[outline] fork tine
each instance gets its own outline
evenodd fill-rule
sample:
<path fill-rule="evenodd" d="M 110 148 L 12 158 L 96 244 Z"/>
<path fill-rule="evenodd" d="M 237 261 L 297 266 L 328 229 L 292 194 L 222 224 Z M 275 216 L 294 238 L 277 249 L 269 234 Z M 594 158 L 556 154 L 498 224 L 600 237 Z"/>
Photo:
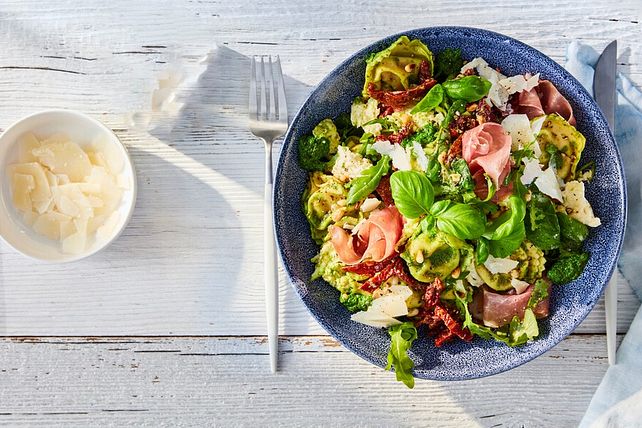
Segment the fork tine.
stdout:
<path fill-rule="evenodd" d="M 250 83 L 249 92 L 249 118 L 253 120 L 257 120 L 257 89 L 256 80 L 257 70 L 255 57 L 251 57 Z"/>
<path fill-rule="evenodd" d="M 276 95 L 275 86 L 274 70 L 274 66 L 271 55 L 268 58 L 269 67 L 268 65 L 266 84 L 268 89 L 268 120 L 277 120 L 277 112 L 275 102 Z"/>
<path fill-rule="evenodd" d="M 265 76 L 265 63 L 264 58 L 262 55 L 259 70 L 260 99 L 258 114 L 259 120 L 265 120 L 267 117 L 266 83 Z"/>
<path fill-rule="evenodd" d="M 277 54 L 275 63 L 276 73 L 276 81 L 278 96 L 278 109 L 279 113 L 278 120 L 287 124 L 288 122 L 288 114 L 284 83 L 282 70 L 279 56 Z"/>

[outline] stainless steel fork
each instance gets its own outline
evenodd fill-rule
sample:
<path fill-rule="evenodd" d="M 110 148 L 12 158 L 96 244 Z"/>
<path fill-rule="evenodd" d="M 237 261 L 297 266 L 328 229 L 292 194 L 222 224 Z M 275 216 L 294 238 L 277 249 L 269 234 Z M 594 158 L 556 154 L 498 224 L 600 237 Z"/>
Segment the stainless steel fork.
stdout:
<path fill-rule="evenodd" d="M 273 184 L 272 169 L 272 144 L 275 139 L 283 135 L 287 129 L 288 123 L 288 117 L 282 69 L 278 55 L 273 62 L 271 55 L 251 58 L 251 74 L 249 96 L 249 128 L 252 133 L 263 140 L 265 144 L 265 178 L 264 201 L 264 262 L 265 292 L 268 338 L 271 370 L 274 374 L 277 370 L 278 356 L 278 271 L 273 224 L 272 201 L 272 188 Z"/>

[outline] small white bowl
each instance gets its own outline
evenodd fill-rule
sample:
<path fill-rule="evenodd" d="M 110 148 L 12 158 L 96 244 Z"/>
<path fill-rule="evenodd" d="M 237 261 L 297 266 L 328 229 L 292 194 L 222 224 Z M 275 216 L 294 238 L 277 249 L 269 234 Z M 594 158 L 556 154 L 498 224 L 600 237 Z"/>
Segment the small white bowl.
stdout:
<path fill-rule="evenodd" d="M 84 114 L 69 110 L 49 110 L 30 115 L 16 122 L 4 131 L 0 137 L 0 236 L 17 251 L 29 257 L 46 262 L 59 263 L 75 261 L 94 254 L 107 246 L 117 238 L 129 222 L 135 205 L 137 189 L 135 170 L 131 159 L 125 147 L 111 130 L 100 122 Z M 99 241 L 93 237 L 89 241 L 84 252 L 77 254 L 63 253 L 61 243 L 36 234 L 22 219 L 22 215 L 13 207 L 10 178 L 6 173 L 8 165 L 18 162 L 18 143 L 23 135 L 31 132 L 41 139 L 57 133 L 64 133 L 74 142 L 84 148 L 99 137 L 106 144 L 111 145 L 116 153 L 121 154 L 124 167 L 120 173 L 128 184 L 128 189 L 124 190 L 120 206 L 116 209 L 120 213 L 118 223 L 109 237 Z"/>

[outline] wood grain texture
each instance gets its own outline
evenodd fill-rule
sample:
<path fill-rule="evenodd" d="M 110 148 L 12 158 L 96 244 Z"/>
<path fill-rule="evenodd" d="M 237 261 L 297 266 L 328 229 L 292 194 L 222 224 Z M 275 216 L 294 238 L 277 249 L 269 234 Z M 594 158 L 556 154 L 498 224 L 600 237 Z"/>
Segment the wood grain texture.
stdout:
<path fill-rule="evenodd" d="M 3 383 L 12 387 L 0 389 L 0 424 L 91 425 L 131 425 L 300 426 L 434 426 L 451 427 L 474 426 L 544 426 L 567 427 L 576 426 L 607 366 L 604 335 L 575 336 L 533 361 L 509 372 L 487 378 L 458 382 L 417 381 L 413 391 L 395 381 L 394 376 L 363 361 L 327 337 L 301 337 L 281 340 L 281 371 L 275 375 L 269 374 L 266 338 L 96 338 L 89 340 L 54 338 L 27 340 L 0 340 L 0 375 Z"/>

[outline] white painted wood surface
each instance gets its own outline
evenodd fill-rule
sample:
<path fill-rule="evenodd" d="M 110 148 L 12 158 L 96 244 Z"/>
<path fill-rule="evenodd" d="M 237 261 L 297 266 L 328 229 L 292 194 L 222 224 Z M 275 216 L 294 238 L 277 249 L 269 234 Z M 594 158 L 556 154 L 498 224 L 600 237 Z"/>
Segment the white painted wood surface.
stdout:
<path fill-rule="evenodd" d="M 338 347 L 310 317 L 281 274 L 281 329 L 284 351 L 282 373 L 270 377 L 261 336 L 264 332 L 261 231 L 262 147 L 246 129 L 247 56 L 255 54 L 281 54 L 290 110 L 293 115 L 314 85 L 350 53 L 387 34 L 416 27 L 438 25 L 468 25 L 490 29 L 516 37 L 563 63 L 566 45 L 575 38 L 600 49 L 616 37 L 620 47 L 619 69 L 642 86 L 642 6 L 639 1 L 600 2 L 542 1 L 518 5 L 506 0 L 495 6 L 478 0 L 456 2 L 396 0 L 375 5 L 363 0 L 340 1 L 330 5 L 315 1 L 229 2 L 42 2 L 17 0 L 0 2 L 0 129 L 28 113 L 47 108 L 72 108 L 87 112 L 112 127 L 131 152 L 138 171 L 139 195 L 135 215 L 122 237 L 107 250 L 87 260 L 67 265 L 46 265 L 27 260 L 0 242 L 0 336 L 16 336 L 0 341 L 0 424 L 138 424 L 311 425 L 573 426 L 578 422 L 606 368 L 603 306 L 601 302 L 575 334 L 541 358 L 509 373 L 472 382 L 442 383 L 419 381 L 414 392 L 407 391 L 389 375 Z M 151 111 L 151 98 L 160 78 L 168 74 L 185 78 L 178 91 L 182 111 Z M 619 332 L 624 334 L 639 304 L 626 284 L 619 286 Z M 132 114 L 153 121 L 148 131 L 132 124 Z M 98 336 L 156 336 L 148 338 L 102 338 Z"/>

